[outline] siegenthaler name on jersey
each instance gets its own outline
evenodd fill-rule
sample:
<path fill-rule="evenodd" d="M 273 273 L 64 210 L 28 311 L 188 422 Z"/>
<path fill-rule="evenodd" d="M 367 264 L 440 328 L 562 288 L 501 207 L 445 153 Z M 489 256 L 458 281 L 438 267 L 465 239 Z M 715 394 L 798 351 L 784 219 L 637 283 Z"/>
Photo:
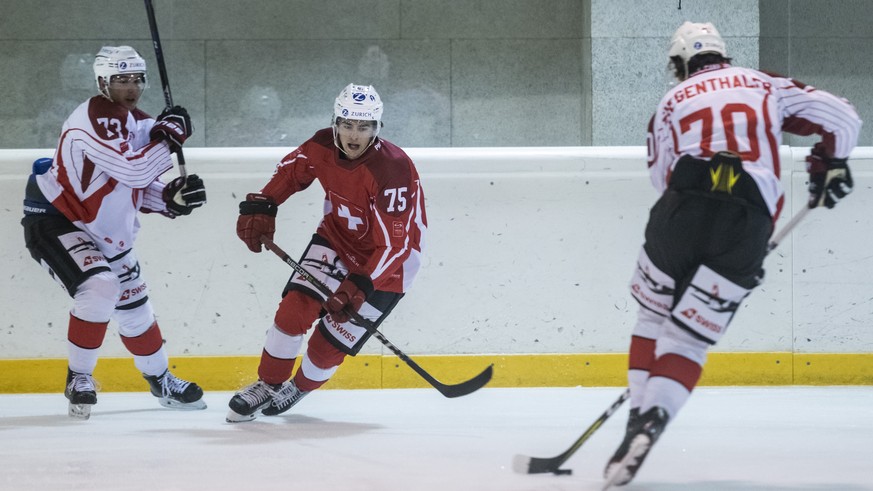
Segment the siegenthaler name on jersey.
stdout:
<path fill-rule="evenodd" d="M 745 88 L 762 89 L 769 93 L 771 92 L 771 84 L 755 77 L 748 77 L 745 75 L 735 75 L 733 76 L 724 76 L 709 78 L 705 78 L 694 84 L 688 83 L 682 90 L 678 90 L 674 95 L 675 101 L 678 103 L 704 93 L 726 89 Z"/>

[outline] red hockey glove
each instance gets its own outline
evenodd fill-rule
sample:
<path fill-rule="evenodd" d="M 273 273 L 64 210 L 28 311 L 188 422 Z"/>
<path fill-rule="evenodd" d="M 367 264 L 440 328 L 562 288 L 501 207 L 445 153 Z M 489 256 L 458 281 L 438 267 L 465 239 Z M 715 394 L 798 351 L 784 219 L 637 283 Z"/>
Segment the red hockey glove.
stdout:
<path fill-rule="evenodd" d="M 193 126 L 187 110 L 180 106 L 173 106 L 175 107 L 165 109 L 157 118 L 150 132 L 150 138 L 165 141 L 169 144 L 171 152 L 176 152 L 181 148 L 185 141 L 193 132 Z"/>
<path fill-rule="evenodd" d="M 357 312 L 372 292 L 374 289 L 372 282 L 368 277 L 356 274 L 349 274 L 343 281 L 336 290 L 326 301 L 324 307 L 334 321 L 341 324 L 350 320 L 350 312 Z"/>
<path fill-rule="evenodd" d="M 829 157 L 822 144 L 818 143 L 813 148 L 810 154 L 806 159 L 810 180 L 808 190 L 810 194 L 808 206 L 813 208 L 824 205 L 831 210 L 838 202 L 853 190 L 853 181 L 846 159 L 834 159 Z"/>
<path fill-rule="evenodd" d="M 166 204 L 168 210 L 175 215 L 189 215 L 193 209 L 201 206 L 206 203 L 206 195 L 205 186 L 202 180 L 195 174 L 191 174 L 184 178 L 180 176 L 176 178 L 165 186 L 163 193 L 163 199 Z"/>
<path fill-rule="evenodd" d="M 262 251 L 261 235 L 265 236 L 272 240 L 275 230 L 275 219 L 278 207 L 272 199 L 264 194 L 251 193 L 246 196 L 246 201 L 239 203 L 240 215 L 237 222 L 237 235 L 247 246 L 253 252 L 257 253 Z"/>

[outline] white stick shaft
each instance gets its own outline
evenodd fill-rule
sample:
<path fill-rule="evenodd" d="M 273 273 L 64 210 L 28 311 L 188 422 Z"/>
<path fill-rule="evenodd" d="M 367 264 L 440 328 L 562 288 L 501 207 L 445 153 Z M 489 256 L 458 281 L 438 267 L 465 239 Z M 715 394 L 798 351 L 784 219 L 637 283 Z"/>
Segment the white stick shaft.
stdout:
<path fill-rule="evenodd" d="M 772 237 L 768 247 L 768 251 L 771 251 L 777 247 L 784 239 L 809 212 L 812 209 L 805 205 L 800 211 L 796 213 L 788 223 Z"/>

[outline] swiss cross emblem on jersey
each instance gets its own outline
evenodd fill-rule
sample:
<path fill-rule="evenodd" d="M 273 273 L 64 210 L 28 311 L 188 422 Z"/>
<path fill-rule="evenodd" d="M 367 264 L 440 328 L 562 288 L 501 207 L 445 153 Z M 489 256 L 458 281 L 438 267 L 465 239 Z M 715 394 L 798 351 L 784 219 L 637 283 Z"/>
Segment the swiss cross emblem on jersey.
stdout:
<path fill-rule="evenodd" d="M 360 218 L 352 215 L 349 209 L 346 205 L 340 205 L 338 212 L 337 212 L 339 216 L 347 220 L 347 225 L 349 229 L 357 231 L 359 227 L 363 225 L 363 220 Z"/>
<path fill-rule="evenodd" d="M 358 237 L 362 237 L 368 232 L 369 228 L 367 211 L 354 203 L 350 200 L 332 191 L 328 195 L 331 210 L 335 217 L 336 223 Z"/>

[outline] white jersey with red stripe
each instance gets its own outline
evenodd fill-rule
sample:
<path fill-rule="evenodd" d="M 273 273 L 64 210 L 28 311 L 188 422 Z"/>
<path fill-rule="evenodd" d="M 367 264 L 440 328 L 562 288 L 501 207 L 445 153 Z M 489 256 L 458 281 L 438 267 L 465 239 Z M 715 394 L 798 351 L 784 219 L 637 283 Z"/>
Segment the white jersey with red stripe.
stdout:
<path fill-rule="evenodd" d="M 36 177 L 40 190 L 51 203 L 74 224 L 89 233 L 107 257 L 112 258 L 130 249 L 133 245 L 139 228 L 138 211 L 155 212 L 166 212 L 166 207 L 160 196 L 164 185 L 157 178 L 171 168 L 173 164 L 168 145 L 162 141 L 150 141 L 149 133 L 155 121 L 152 117 L 137 109 L 132 111 L 101 96 L 95 96 L 77 107 L 63 125 L 53 164 L 49 171 Z"/>
<path fill-rule="evenodd" d="M 662 99 L 649 125 L 648 163 L 653 185 L 660 193 L 666 189 L 674 165 L 681 156 L 688 155 L 706 160 L 717 152 L 727 150 L 741 155 L 745 169 L 754 180 L 772 216 L 777 218 L 785 195 L 780 182 L 779 148 L 783 131 L 803 136 L 815 134 L 821 135 L 828 152 L 833 158 L 847 158 L 857 143 L 861 122 L 853 106 L 844 99 L 786 77 L 726 64 L 716 64 L 705 67 L 674 87 Z"/>
<path fill-rule="evenodd" d="M 419 270 L 427 224 L 423 194 L 418 173 L 412 161 L 403 150 L 387 141 L 379 139 L 359 158 L 351 161 L 344 158 L 334 144 L 332 128 L 325 128 L 280 161 L 274 175 L 261 192 L 280 204 L 294 193 L 306 188 L 317 178 L 325 192 L 324 215 L 316 233 L 326 238 L 352 273 L 368 276 L 379 291 L 406 292 Z"/>

